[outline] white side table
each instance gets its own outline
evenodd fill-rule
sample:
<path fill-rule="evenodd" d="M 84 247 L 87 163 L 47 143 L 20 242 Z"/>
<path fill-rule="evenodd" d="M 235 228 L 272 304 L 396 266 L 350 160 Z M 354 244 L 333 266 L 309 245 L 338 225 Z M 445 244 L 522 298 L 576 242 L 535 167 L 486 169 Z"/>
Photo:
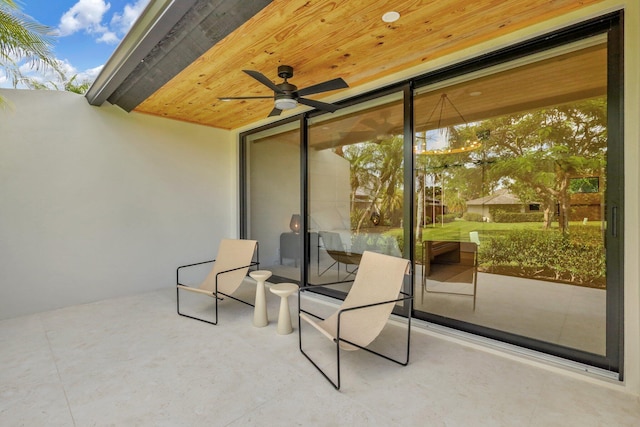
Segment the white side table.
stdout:
<path fill-rule="evenodd" d="M 267 325 L 268 321 L 266 304 L 265 281 L 271 277 L 272 272 L 265 270 L 257 270 L 249 273 L 250 277 L 257 281 L 256 290 L 253 325 L 256 327 L 263 327 Z"/>
<path fill-rule="evenodd" d="M 298 290 L 298 285 L 291 283 L 281 283 L 270 286 L 270 291 L 275 294 L 281 297 L 277 329 L 277 333 L 281 335 L 289 334 L 293 331 L 288 301 L 288 296 L 294 293 Z"/>

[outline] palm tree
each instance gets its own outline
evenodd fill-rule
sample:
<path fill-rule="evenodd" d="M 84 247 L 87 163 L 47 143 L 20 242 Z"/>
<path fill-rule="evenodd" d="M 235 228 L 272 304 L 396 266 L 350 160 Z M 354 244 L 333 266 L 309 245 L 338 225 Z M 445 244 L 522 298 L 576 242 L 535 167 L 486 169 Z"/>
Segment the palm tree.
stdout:
<path fill-rule="evenodd" d="M 394 136 L 393 138 L 378 146 L 380 155 L 378 159 L 379 175 L 381 186 L 379 195 L 381 199 L 381 210 L 389 223 L 393 226 L 399 226 L 402 218 L 403 202 L 403 148 L 404 140 L 402 136 Z"/>
<path fill-rule="evenodd" d="M 44 81 L 44 82 L 36 78 L 24 77 L 20 80 L 20 83 L 29 89 L 38 90 L 62 90 L 78 94 L 85 94 L 91 85 L 91 81 L 84 79 L 86 80 L 79 81 L 77 73 L 70 78 L 60 69 L 55 69 L 58 76 L 58 82 L 52 80 Z"/>
<path fill-rule="evenodd" d="M 0 67 L 11 81 L 15 88 L 23 77 L 20 67 L 24 62 L 36 70 L 47 67 L 57 68 L 56 62 L 52 52 L 52 40 L 50 36 L 50 28 L 38 23 L 29 17 L 23 14 L 15 0 L 0 0 Z"/>
<path fill-rule="evenodd" d="M 358 190 L 364 188 L 369 188 L 373 187 L 374 176 L 371 173 L 371 166 L 374 156 L 375 147 L 371 144 L 354 144 L 344 148 L 340 152 L 342 157 L 349 161 L 350 165 L 351 203 L 351 212 L 355 212 L 356 195 Z"/>
<path fill-rule="evenodd" d="M 402 217 L 402 204 L 403 198 L 402 194 L 403 158 L 402 149 L 403 141 L 402 137 L 395 136 L 382 143 L 378 141 L 372 141 L 351 145 L 343 149 L 343 157 L 349 161 L 351 166 L 351 186 L 352 212 L 354 212 L 355 196 L 358 190 L 363 190 L 369 195 L 369 206 L 358 213 L 359 217 L 356 224 L 356 232 L 360 230 L 362 225 L 373 212 L 379 210 L 386 222 L 397 227 Z"/>

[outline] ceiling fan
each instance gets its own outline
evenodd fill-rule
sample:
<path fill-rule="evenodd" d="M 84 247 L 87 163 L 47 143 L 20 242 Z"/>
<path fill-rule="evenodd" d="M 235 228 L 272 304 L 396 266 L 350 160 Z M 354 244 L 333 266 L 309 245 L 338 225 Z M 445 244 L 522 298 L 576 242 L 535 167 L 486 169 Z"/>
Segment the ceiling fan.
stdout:
<path fill-rule="evenodd" d="M 305 98 L 303 96 L 350 87 L 342 78 L 337 78 L 320 83 L 298 90 L 297 86 L 290 83 L 287 80 L 293 76 L 293 67 L 285 65 L 278 66 L 278 76 L 285 80 L 281 83 L 275 84 L 271 81 L 263 74 L 257 71 L 247 70 L 242 70 L 247 74 L 275 92 L 273 96 L 219 97 L 222 101 L 248 99 L 275 99 L 274 107 L 268 116 L 279 116 L 283 110 L 295 108 L 299 103 L 305 105 L 313 107 L 320 110 L 332 112 L 336 111 L 339 107 L 333 104 L 323 102 Z"/>

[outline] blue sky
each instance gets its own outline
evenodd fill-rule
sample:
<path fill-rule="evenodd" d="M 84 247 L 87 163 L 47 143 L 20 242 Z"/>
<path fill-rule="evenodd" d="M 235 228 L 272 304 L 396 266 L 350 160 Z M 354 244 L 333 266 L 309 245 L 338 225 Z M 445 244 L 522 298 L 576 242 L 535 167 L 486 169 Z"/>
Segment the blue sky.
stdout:
<path fill-rule="evenodd" d="M 18 0 L 23 13 L 40 23 L 51 27 L 54 35 L 54 53 L 68 77 L 78 74 L 78 80 L 93 80 L 150 0 Z M 51 75 L 40 76 L 29 70 L 29 74 L 43 80 L 52 79 Z M 6 82 L 1 82 L 4 76 L 0 76 L 0 87 L 7 87 Z"/>

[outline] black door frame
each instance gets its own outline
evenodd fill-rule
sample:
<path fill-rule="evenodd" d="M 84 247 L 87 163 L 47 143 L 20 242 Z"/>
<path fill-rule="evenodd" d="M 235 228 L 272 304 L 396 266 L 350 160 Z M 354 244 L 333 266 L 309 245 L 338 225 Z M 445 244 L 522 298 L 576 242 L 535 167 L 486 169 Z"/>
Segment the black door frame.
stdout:
<path fill-rule="evenodd" d="M 338 103 L 342 107 L 352 106 L 395 92 L 404 92 L 405 135 L 405 166 L 405 183 L 413 182 L 413 89 L 425 86 L 475 72 L 486 68 L 601 34 L 608 34 L 608 131 L 606 215 L 608 225 L 605 239 L 607 264 L 606 337 L 606 356 L 598 355 L 504 332 L 436 315 L 420 312 L 411 314 L 416 318 L 507 343 L 601 368 L 618 374 L 619 379 L 623 381 L 624 333 L 624 162 L 624 124 L 623 11 L 621 10 L 549 33 L 490 53 L 430 72 L 416 78 L 403 81 Z M 247 165 L 246 160 L 248 135 L 295 121 L 300 121 L 301 148 L 300 152 L 301 176 L 300 206 L 303 230 L 307 230 L 308 203 L 308 123 L 310 118 L 326 113 L 314 110 L 239 134 L 240 194 L 240 237 L 247 237 Z M 415 256 L 413 248 L 414 196 L 413 185 L 405 186 L 405 236 L 410 237 L 405 243 L 405 252 L 414 264 Z M 301 233 L 302 265 L 300 282 L 307 284 L 310 257 L 308 233 Z"/>

